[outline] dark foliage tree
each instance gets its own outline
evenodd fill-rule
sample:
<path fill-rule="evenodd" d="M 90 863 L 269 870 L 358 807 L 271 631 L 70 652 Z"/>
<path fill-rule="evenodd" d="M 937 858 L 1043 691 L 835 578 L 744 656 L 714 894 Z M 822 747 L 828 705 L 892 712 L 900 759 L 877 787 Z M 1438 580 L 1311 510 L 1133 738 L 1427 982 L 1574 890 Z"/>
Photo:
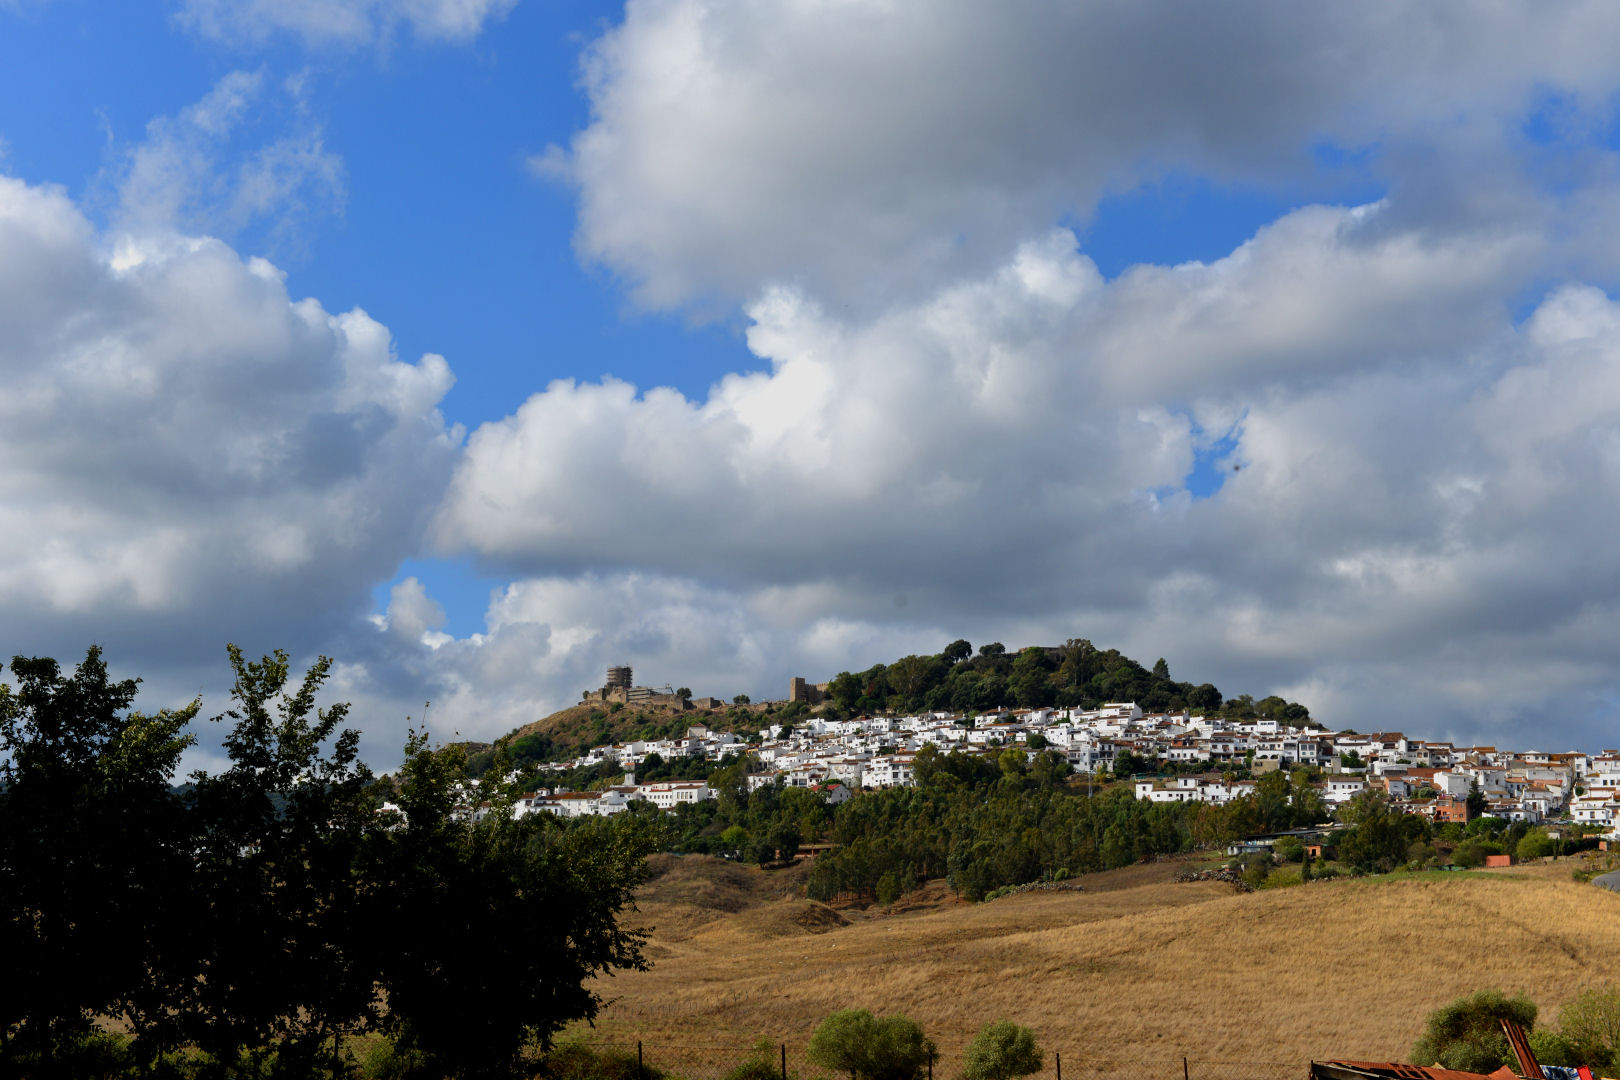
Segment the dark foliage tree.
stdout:
<path fill-rule="evenodd" d="M 186 968 L 191 901 L 187 886 L 188 847 L 183 809 L 170 785 L 189 736 L 183 732 L 199 705 L 148 715 L 130 711 L 138 680 L 110 681 L 99 648 L 93 647 L 70 677 L 52 659 L 15 657 L 10 664 L 16 688 L 0 684 L 0 950 L 8 976 L 0 982 L 0 1065 L 14 1072 L 18 1061 L 56 1061 L 89 1032 L 93 1015 L 115 1015 L 126 1022 L 135 1036 L 137 1056 L 147 1059 L 177 1039 L 171 1009 L 186 1001 L 188 982 L 179 975 Z"/>
<path fill-rule="evenodd" d="M 478 814 L 482 801 L 501 809 L 504 793 L 490 786 L 468 793 L 462 785 L 464 762 L 457 748 L 434 750 L 422 734 L 411 735 L 396 795 L 406 823 L 372 851 L 366 875 L 376 886 L 368 908 L 371 938 L 379 950 L 379 985 L 388 998 L 380 1026 L 420 1061 L 424 1075 L 473 1077 L 513 1075 L 529 1042 L 545 1045 L 567 1021 L 594 1018 L 602 999 L 584 983 L 599 973 L 643 966 L 641 933 L 620 928 L 616 919 L 644 874 L 645 856 L 659 846 L 663 824 L 656 810 L 568 823 L 542 813 L 514 821 L 505 812 Z M 505 941 L 522 943 L 520 950 L 497 947 Z"/>
<path fill-rule="evenodd" d="M 14 659 L 15 689 L 0 686 L 0 940 L 10 977 L 0 989 L 0 1075 L 57 1075 L 97 1058 L 99 1043 L 87 1039 L 93 1017 L 116 1016 L 134 1033 L 133 1059 L 143 1067 L 183 1040 L 205 1052 L 203 1068 L 225 1075 L 331 1076 L 347 1066 L 336 1057 L 340 1033 L 380 1028 L 399 1040 L 396 1063 L 436 1077 L 513 1076 L 528 1045 L 545 1044 L 563 1023 L 593 1017 L 601 1001 L 585 983 L 597 975 L 642 964 L 639 937 L 616 922 L 665 828 L 663 814 L 640 803 L 619 818 L 566 822 L 545 815 L 511 818 L 510 760 L 501 746 L 481 783 L 469 786 L 465 750 L 433 751 L 414 733 L 399 782 L 375 783 L 357 757 L 358 735 L 341 727 L 347 707 L 316 705 L 330 662 L 322 659 L 293 687 L 285 653 L 249 662 L 232 646 L 233 702 L 225 772 L 199 775 L 184 799 L 170 787 L 197 705 L 149 716 L 130 711 L 136 681 L 111 682 L 97 649 L 67 678 L 51 660 Z M 398 800 L 400 815 L 378 815 L 382 797 Z M 496 947 L 504 939 L 524 942 L 521 951 Z"/>
<path fill-rule="evenodd" d="M 204 905 L 198 930 L 208 945 L 200 966 L 201 1006 L 191 1030 L 192 1042 L 222 1059 L 274 1046 L 281 1069 L 308 1071 L 345 1028 L 366 1024 L 373 1008 L 374 959 L 365 947 L 364 882 L 356 879 L 361 846 L 374 818 L 370 771 L 358 760 L 359 732 L 341 728 L 348 706 L 317 707 L 317 698 L 332 661 L 320 657 L 291 691 L 291 669 L 284 651 L 251 662 L 230 645 L 233 708 L 221 717 L 234 723 L 223 744 L 232 766 L 220 774 L 196 773 L 192 799 L 198 835 L 198 889 Z"/>
<path fill-rule="evenodd" d="M 1361 794 L 1340 810 L 1339 817 L 1353 826 L 1338 837 L 1339 860 L 1359 873 L 1388 872 L 1404 864 L 1413 844 L 1430 840 L 1432 827 L 1426 818 L 1401 812 L 1392 806 L 1382 792 L 1370 791 Z"/>

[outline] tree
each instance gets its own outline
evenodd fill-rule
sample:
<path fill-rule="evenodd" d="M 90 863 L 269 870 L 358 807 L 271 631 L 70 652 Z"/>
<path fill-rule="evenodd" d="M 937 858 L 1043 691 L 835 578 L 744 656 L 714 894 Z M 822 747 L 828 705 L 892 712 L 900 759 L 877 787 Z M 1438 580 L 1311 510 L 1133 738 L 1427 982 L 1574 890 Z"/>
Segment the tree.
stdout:
<path fill-rule="evenodd" d="M 690 688 L 682 686 L 676 690 L 675 695 L 679 700 L 684 701 L 690 700 L 693 694 Z"/>
<path fill-rule="evenodd" d="M 1529 1032 L 1534 1028 L 1538 1007 L 1524 995 L 1508 997 L 1498 990 L 1483 990 L 1455 1000 L 1429 1014 L 1423 1034 L 1413 1046 L 1410 1057 L 1414 1063 L 1439 1064 L 1451 1069 L 1487 1074 L 1509 1062 L 1511 1050 L 1500 1025 L 1500 1019 L 1511 1019 Z"/>
<path fill-rule="evenodd" d="M 333 661 L 320 656 L 291 692 L 288 654 L 282 651 L 249 662 L 236 645 L 226 646 L 233 674 L 232 707 L 221 718 L 235 722 L 223 743 L 232 767 L 217 775 L 194 773 L 193 811 L 197 818 L 202 938 L 208 946 L 201 963 L 200 1007 L 191 1034 L 192 1042 L 226 1060 L 243 1050 L 264 1051 L 273 1043 L 281 1066 L 307 1065 L 347 1027 L 370 1024 L 375 993 L 375 958 L 367 954 L 367 915 L 357 897 L 359 860 L 373 818 L 372 773 L 358 760 L 359 731 L 340 728 L 349 708 L 345 703 L 318 708 L 316 701 Z M 490 774 L 505 773 L 505 762 L 497 761 Z"/>
<path fill-rule="evenodd" d="M 970 643 L 964 639 L 959 639 L 946 646 L 940 655 L 948 664 L 954 665 L 971 657 L 973 649 Z"/>
<path fill-rule="evenodd" d="M 935 1047 L 915 1022 L 902 1016 L 876 1017 L 865 1009 L 846 1009 L 831 1014 L 815 1029 L 808 1050 L 808 1056 L 813 1063 L 833 1071 L 846 1072 L 855 1080 L 913 1080 L 923 1073 L 935 1055 Z"/>
<path fill-rule="evenodd" d="M 1165 659 L 1162 657 L 1157 660 L 1153 666 L 1152 671 L 1153 676 L 1157 679 L 1164 680 L 1170 680 L 1170 675 L 1168 665 Z"/>
<path fill-rule="evenodd" d="M 1469 790 L 1466 800 L 1466 813 L 1470 821 L 1483 815 L 1487 806 L 1487 800 L 1476 780 L 1471 779 Z"/>
<path fill-rule="evenodd" d="M 891 689 L 909 702 L 918 698 L 944 678 L 947 668 L 945 663 L 939 656 L 907 655 L 887 667 L 887 677 Z"/>
<path fill-rule="evenodd" d="M 364 878 L 371 886 L 365 898 L 366 929 L 378 966 L 377 984 L 389 1006 L 379 1025 L 403 1049 L 420 1057 L 424 1075 L 509 1076 L 518 1073 L 522 1052 L 531 1041 L 546 1047 L 563 1024 L 594 1018 L 603 1000 L 592 986 L 595 977 L 619 969 L 643 969 L 643 933 L 622 928 L 617 919 L 645 874 L 645 856 L 660 846 L 665 823 L 656 809 L 568 822 L 543 813 L 514 819 L 504 812 L 481 817 L 470 810 L 488 797 L 498 805 L 507 793 L 486 784 L 468 793 L 463 784 L 464 753 L 458 748 L 434 749 L 423 734 L 412 732 L 396 791 L 407 824 L 391 832 L 374 831 Z M 522 942 L 522 949 L 500 948 L 500 942 Z"/>
<path fill-rule="evenodd" d="M 1521 861 L 1528 861 L 1552 855 L 1555 849 L 1555 843 L 1547 834 L 1544 829 L 1536 828 L 1528 831 L 1518 842 L 1515 852 Z"/>
<path fill-rule="evenodd" d="M 1032 1030 L 1004 1019 L 987 1024 L 977 1035 L 966 1051 L 963 1080 L 1009 1080 L 1039 1072 L 1043 1067 L 1043 1055 L 1037 1045 Z"/>
<path fill-rule="evenodd" d="M 738 694 L 733 697 L 732 702 L 736 705 L 747 705 L 751 704 L 751 699 L 749 695 L 745 694 Z"/>
<path fill-rule="evenodd" d="M 174 1009 L 185 1003 L 189 968 L 192 863 L 182 804 L 170 788 L 180 755 L 193 739 L 184 732 L 200 703 L 150 716 L 130 711 L 139 680 L 110 681 L 99 648 L 92 647 L 72 675 L 65 677 L 54 659 L 15 657 L 10 661 L 15 687 L 0 684 L 0 949 L 9 976 L 0 987 L 0 1072 L 13 1073 L 20 1057 L 42 1062 L 60 1060 L 66 1048 L 87 1034 L 94 1014 L 119 1016 L 136 1035 L 136 1056 L 146 1061 L 175 1040 Z"/>

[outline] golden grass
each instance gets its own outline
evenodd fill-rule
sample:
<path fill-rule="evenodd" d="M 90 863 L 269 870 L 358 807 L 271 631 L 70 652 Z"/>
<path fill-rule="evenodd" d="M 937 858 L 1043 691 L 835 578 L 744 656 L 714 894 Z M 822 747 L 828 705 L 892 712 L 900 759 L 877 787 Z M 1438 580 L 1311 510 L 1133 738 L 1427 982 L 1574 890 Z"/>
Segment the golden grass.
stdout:
<path fill-rule="evenodd" d="M 600 981 L 598 990 L 614 1000 L 597 1021 L 605 1037 L 668 1043 L 748 1044 L 761 1037 L 802 1045 L 822 1016 L 847 1006 L 902 1013 L 919 1021 L 947 1054 L 956 1053 L 986 1021 L 1005 1016 L 1034 1028 L 1044 1045 L 1069 1057 L 1302 1062 L 1310 1058 L 1403 1059 L 1432 1008 L 1484 986 L 1529 994 L 1548 1020 L 1582 986 L 1609 978 L 1620 958 L 1620 895 L 1569 881 L 1569 862 L 1493 875 L 1454 874 L 1435 879 L 1329 882 L 1242 895 L 1219 883 L 1173 884 L 1174 864 L 1150 865 L 1084 878 L 1085 893 L 1033 892 L 979 905 L 946 902 L 903 915 L 828 910 L 801 898 L 776 896 L 769 876 L 723 865 L 707 898 L 692 881 L 717 868 L 691 856 L 647 887 L 640 915 L 653 929 L 652 970 Z"/>

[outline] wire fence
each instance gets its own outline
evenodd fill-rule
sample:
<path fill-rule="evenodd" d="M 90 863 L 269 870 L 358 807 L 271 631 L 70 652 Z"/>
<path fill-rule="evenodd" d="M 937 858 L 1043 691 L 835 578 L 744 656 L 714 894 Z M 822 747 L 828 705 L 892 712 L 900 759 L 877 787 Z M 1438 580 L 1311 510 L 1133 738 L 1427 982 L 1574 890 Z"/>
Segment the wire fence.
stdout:
<path fill-rule="evenodd" d="M 752 1046 L 613 1042 L 593 1042 L 559 1056 L 554 1052 L 542 1074 L 543 1080 L 846 1080 L 809 1060 L 806 1046 L 764 1040 Z M 1039 1080 L 1102 1080 L 1122 1077 L 1132 1080 L 1304 1080 L 1309 1074 L 1308 1062 L 1231 1062 L 1183 1058 L 1144 1060 L 1108 1059 L 1046 1050 L 1041 1071 L 1032 1075 Z M 962 1049 L 937 1053 L 927 1070 L 927 1080 L 961 1080 L 965 1063 Z"/>

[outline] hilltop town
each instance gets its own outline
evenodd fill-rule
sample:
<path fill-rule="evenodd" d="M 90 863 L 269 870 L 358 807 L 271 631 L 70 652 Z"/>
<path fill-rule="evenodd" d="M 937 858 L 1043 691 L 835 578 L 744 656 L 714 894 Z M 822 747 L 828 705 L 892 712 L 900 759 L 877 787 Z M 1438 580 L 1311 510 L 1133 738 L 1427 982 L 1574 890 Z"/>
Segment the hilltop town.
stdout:
<path fill-rule="evenodd" d="M 793 723 L 772 723 L 745 735 L 694 723 L 683 736 L 600 744 L 573 758 L 539 766 L 543 776 L 611 766 L 626 771 L 625 781 L 594 792 L 542 787 L 524 796 L 519 811 L 544 810 L 568 816 L 612 814 L 639 797 L 665 809 L 715 796 L 704 780 L 635 781 L 635 771 L 643 761 L 704 761 L 719 766 L 745 753 L 750 758 L 749 788 L 775 784 L 815 790 L 832 802 L 845 801 L 854 790 L 911 786 L 916 755 L 926 747 L 996 757 L 1014 749 L 1032 759 L 1041 754 L 1059 754 L 1075 775 L 1112 779 L 1133 777 L 1136 798 L 1152 802 L 1200 802 L 1220 805 L 1253 793 L 1266 772 L 1307 768 L 1326 805 L 1341 806 L 1367 790 L 1382 792 L 1396 809 L 1440 822 L 1464 822 L 1477 813 L 1534 824 L 1561 819 L 1612 829 L 1620 803 L 1620 750 L 1597 754 L 1457 745 L 1389 732 L 1334 731 L 1271 719 L 1235 719 L 1186 711 L 1146 714 L 1135 702 L 1110 702 L 1098 708 L 1004 708 L 970 714 L 937 711 L 903 716 L 862 715 L 848 720 L 803 715 Z M 601 700 L 633 700 L 627 669 L 614 669 L 621 685 L 603 690 Z M 814 701 L 826 688 L 792 680 L 790 701 Z"/>

